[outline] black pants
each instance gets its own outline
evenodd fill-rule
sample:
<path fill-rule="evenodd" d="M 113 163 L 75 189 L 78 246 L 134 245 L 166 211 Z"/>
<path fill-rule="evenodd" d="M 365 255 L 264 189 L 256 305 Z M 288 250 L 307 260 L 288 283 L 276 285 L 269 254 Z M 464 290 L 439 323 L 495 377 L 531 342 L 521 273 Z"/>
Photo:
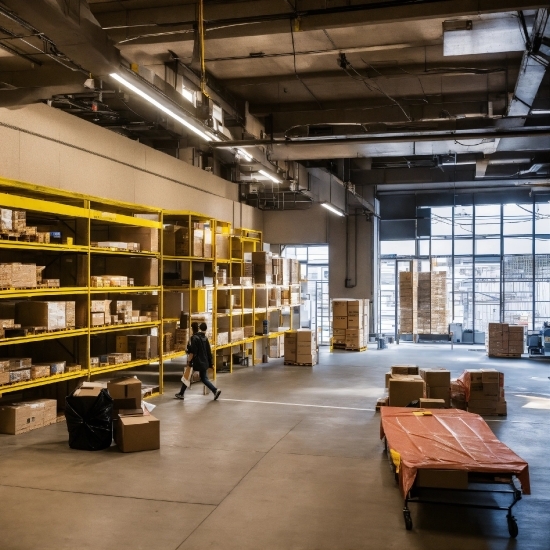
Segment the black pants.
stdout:
<path fill-rule="evenodd" d="M 210 389 L 211 392 L 215 394 L 217 390 L 217 389 L 208 378 L 206 369 L 202 369 L 198 371 L 200 376 L 200 379 L 203 384 Z M 187 388 L 187 387 L 183 382 L 182 385 L 180 392 L 179 391 L 180 395 L 184 394 Z"/>

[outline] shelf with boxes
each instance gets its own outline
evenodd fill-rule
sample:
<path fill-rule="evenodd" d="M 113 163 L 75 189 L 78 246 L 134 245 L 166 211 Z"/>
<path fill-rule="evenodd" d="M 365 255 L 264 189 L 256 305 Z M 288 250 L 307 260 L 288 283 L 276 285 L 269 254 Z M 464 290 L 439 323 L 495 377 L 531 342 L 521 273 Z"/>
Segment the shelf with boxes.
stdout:
<path fill-rule="evenodd" d="M 101 364 L 93 349 L 99 339 L 109 340 L 107 333 L 119 330 L 133 331 L 158 330 L 158 304 L 162 289 L 158 281 L 160 210 L 109 201 L 8 180 L 0 180 L 0 246 L 3 250 L 0 266 L 0 348 L 5 359 L 0 361 L 0 393 L 8 393 L 97 374 L 93 368 Z M 147 297 L 146 312 L 138 311 L 139 317 L 120 320 L 117 311 L 102 312 L 101 327 L 98 322 L 94 304 L 109 297 L 116 300 L 120 293 L 125 300 L 134 299 L 134 295 Z M 98 349 L 98 355 L 115 352 L 114 343 L 112 349 Z M 126 361 L 123 368 L 135 366 L 134 362 Z M 103 366 L 113 368 L 107 357 Z M 99 247 L 106 240 L 110 246 Z M 151 307 L 151 295 L 156 305 Z"/>

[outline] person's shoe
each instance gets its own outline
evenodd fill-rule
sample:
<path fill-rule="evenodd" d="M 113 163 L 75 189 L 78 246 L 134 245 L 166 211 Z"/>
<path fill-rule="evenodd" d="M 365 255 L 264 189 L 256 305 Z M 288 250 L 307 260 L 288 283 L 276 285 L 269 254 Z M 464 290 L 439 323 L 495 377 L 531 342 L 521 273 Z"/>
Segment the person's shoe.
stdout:
<path fill-rule="evenodd" d="M 182 394 L 178 393 L 176 395 L 175 393 L 175 398 L 180 400 L 184 400 L 184 396 Z"/>
<path fill-rule="evenodd" d="M 219 389 L 217 389 L 215 393 L 214 400 L 217 400 L 219 397 L 221 393 L 221 390 Z"/>

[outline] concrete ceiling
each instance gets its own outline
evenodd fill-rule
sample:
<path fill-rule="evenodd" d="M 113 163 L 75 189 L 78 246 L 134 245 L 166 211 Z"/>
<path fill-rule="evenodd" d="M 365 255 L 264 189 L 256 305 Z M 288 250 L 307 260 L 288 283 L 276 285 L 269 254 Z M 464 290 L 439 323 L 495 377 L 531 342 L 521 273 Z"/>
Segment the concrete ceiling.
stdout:
<path fill-rule="evenodd" d="M 261 147 L 271 162 L 300 161 L 307 165 L 342 167 L 338 177 L 363 185 L 425 188 L 445 188 L 458 177 L 445 168 L 442 159 L 453 158 L 458 166 L 463 155 L 475 156 L 473 163 L 462 166 L 462 181 L 481 183 L 523 179 L 548 181 L 550 161 L 550 114 L 535 114 L 550 109 L 550 27 L 547 2 L 528 0 L 228 0 L 204 0 L 205 58 L 208 99 L 203 97 L 204 105 L 213 102 L 223 107 L 226 130 L 220 137 L 234 147 L 244 138 L 243 147 Z M 212 144 L 202 143 L 168 121 L 138 97 L 120 90 L 107 74 L 133 62 L 141 67 L 139 72 L 200 123 L 210 124 L 207 110 L 191 106 L 171 88 L 175 70 L 191 91 L 200 88 L 197 67 L 197 8 L 195 0 L 0 0 L 0 107 L 43 101 L 171 153 L 197 144 L 207 153 Z M 227 160 L 221 149 L 225 143 L 214 144 L 221 158 Z M 90 73 L 95 80 L 84 87 Z M 407 164 L 407 170 L 399 170 L 400 163 Z"/>

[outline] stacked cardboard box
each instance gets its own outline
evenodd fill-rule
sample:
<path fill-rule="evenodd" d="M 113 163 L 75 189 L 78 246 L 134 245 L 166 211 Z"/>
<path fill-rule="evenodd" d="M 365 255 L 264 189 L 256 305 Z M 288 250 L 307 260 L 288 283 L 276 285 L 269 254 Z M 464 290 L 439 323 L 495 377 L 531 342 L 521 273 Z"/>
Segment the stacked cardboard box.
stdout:
<path fill-rule="evenodd" d="M 252 259 L 255 283 L 258 284 L 272 284 L 272 254 L 269 252 L 252 252 Z"/>
<path fill-rule="evenodd" d="M 300 282 L 300 264 L 299 260 L 294 259 L 290 259 L 290 284 L 299 284 Z"/>
<path fill-rule="evenodd" d="M 194 222 L 192 232 L 193 232 L 192 251 L 192 256 L 199 257 L 204 257 L 204 245 L 205 225 L 204 223 Z"/>
<path fill-rule="evenodd" d="M 385 388 L 388 389 L 389 387 L 389 382 L 392 377 L 412 375 L 419 375 L 419 370 L 418 366 L 414 365 L 394 365 L 390 367 L 390 371 L 385 374 Z"/>
<path fill-rule="evenodd" d="M 426 384 L 426 389 L 427 397 L 431 399 L 440 399 L 444 400 L 446 409 L 450 407 L 450 388 L 451 374 L 449 370 L 442 368 L 431 368 L 429 369 L 420 369 L 420 375 Z"/>
<path fill-rule="evenodd" d="M 44 399 L 39 400 L 17 403 L 16 404 L 4 405 L 0 407 L 0 433 L 16 435 L 24 433 L 55 423 L 57 416 L 57 404 L 56 400 Z"/>
<path fill-rule="evenodd" d="M 509 325 L 505 323 L 489 323 L 487 334 L 487 352 L 490 357 L 514 357 L 519 358 L 524 350 L 524 327 L 517 325 Z"/>
<path fill-rule="evenodd" d="M 369 317 L 369 300 L 365 299 L 337 299 L 333 301 L 333 346 L 344 347 L 348 350 L 360 350 L 366 347 L 368 337 Z"/>
<path fill-rule="evenodd" d="M 309 366 L 317 365 L 317 349 L 313 331 L 301 329 L 296 331 L 288 331 L 284 333 L 284 352 L 285 364 L 291 364 Z"/>
<path fill-rule="evenodd" d="M 467 411 L 482 415 L 507 415 L 507 409 L 504 388 L 504 374 L 494 369 L 480 369 L 478 370 L 468 370 L 458 379 L 466 385 L 467 407 Z"/>
<path fill-rule="evenodd" d="M 174 340 L 174 347 L 175 351 L 181 351 L 185 350 L 187 345 L 189 341 L 189 329 L 180 329 L 175 329 Z"/>
<path fill-rule="evenodd" d="M 411 272 L 399 272 L 399 296 L 400 318 L 400 333 L 413 334 L 417 332 L 417 291 L 418 287 L 417 280 L 418 274 L 415 271 Z"/>
<path fill-rule="evenodd" d="M 431 328 L 431 334 L 444 334 L 448 332 L 447 313 L 447 273 L 444 271 L 435 271 L 431 273 L 431 316 L 430 320 Z"/>
<path fill-rule="evenodd" d="M 279 358 L 285 356 L 284 347 L 284 335 L 282 336 L 278 336 L 270 338 L 269 337 L 268 356 L 271 358 Z"/>
<path fill-rule="evenodd" d="M 283 275 L 284 269 L 283 267 L 284 263 L 284 259 L 277 256 L 272 258 L 272 283 L 278 285 L 283 285 Z"/>
<path fill-rule="evenodd" d="M 425 387 L 425 383 L 421 376 L 417 374 L 392 374 L 388 382 L 389 394 L 389 406 L 398 407 L 406 407 L 412 402 L 420 399 L 426 397 Z"/>
<path fill-rule="evenodd" d="M 431 334 L 431 272 L 425 272 L 423 273 L 418 273 L 417 308 L 417 334 Z"/>

